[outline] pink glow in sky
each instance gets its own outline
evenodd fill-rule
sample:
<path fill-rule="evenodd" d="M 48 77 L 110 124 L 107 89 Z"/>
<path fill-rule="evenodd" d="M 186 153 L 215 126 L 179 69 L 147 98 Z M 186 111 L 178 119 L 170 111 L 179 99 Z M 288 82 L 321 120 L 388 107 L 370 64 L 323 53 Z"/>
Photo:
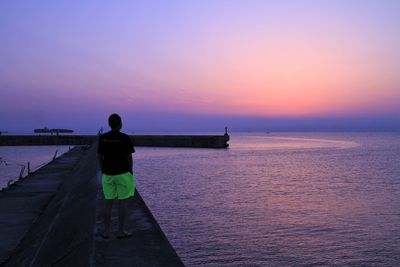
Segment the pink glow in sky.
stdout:
<path fill-rule="evenodd" d="M 102 124 L 109 112 L 119 112 L 128 117 L 145 116 L 155 118 L 169 115 L 170 124 L 174 124 L 174 116 L 239 117 L 336 117 L 390 118 L 396 121 L 400 114 L 400 31 L 400 1 L 367 1 L 346 0 L 328 1 L 222 1 L 122 1 L 107 2 L 89 1 L 83 2 L 29 1 L 0 1 L 0 90 L 0 129 L 19 129 L 55 125 L 70 125 L 76 128 L 94 128 Z"/>

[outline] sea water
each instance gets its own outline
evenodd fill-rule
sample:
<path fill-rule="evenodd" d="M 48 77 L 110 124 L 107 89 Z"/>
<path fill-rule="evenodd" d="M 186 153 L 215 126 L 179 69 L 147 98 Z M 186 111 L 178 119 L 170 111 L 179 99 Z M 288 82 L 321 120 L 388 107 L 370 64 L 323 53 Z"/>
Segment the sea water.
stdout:
<path fill-rule="evenodd" d="M 73 147 L 71 146 L 0 146 L 0 188 L 6 187 L 8 182 L 11 181 L 13 182 L 17 180 L 21 174 L 25 177 L 28 173 L 28 161 L 30 166 L 30 170 L 33 171 L 39 168 L 52 160 L 54 156 L 58 157 Z"/>
<path fill-rule="evenodd" d="M 137 147 L 134 156 L 134 170 L 139 191 L 177 252 L 187 266 L 400 266 L 400 133 L 232 133 L 229 149 L 153 148 Z M 18 176 L 22 165 L 30 161 L 32 170 L 51 160 L 56 150 L 60 156 L 69 147 L 39 146 L 35 147 L 0 147 L 0 156 L 4 162 L 0 166 L 0 187 Z"/>
<path fill-rule="evenodd" d="M 187 266 L 400 266 L 400 133 L 259 133 L 255 134 L 232 134 L 229 149 L 153 148 L 137 148 L 134 155 L 135 171 L 138 189 L 178 254 Z"/>

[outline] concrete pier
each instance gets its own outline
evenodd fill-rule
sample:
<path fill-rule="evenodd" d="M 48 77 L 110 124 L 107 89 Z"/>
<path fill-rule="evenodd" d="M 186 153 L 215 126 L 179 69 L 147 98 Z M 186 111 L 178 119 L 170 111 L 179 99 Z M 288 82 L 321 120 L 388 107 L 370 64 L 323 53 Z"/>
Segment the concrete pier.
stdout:
<path fill-rule="evenodd" d="M 99 191 L 99 176 L 96 159 L 96 145 L 88 149 L 84 147 L 77 147 L 8 188 L 0 192 L 0 266 L 145 266 L 183 266 L 183 264 L 142 199 L 138 192 L 129 202 L 130 215 L 128 229 L 134 233 L 133 237 L 122 240 L 116 239 L 104 240 L 98 235 L 102 205 L 102 197 Z"/>
<path fill-rule="evenodd" d="M 130 136 L 135 146 L 173 147 L 184 147 L 207 148 L 225 148 L 229 146 L 228 142 L 230 138 L 228 134 L 223 135 L 132 135 Z M 16 146 L 45 145 L 88 145 L 93 143 L 97 140 L 98 136 L 94 135 L 19 135 L 0 135 L 0 146 Z"/>

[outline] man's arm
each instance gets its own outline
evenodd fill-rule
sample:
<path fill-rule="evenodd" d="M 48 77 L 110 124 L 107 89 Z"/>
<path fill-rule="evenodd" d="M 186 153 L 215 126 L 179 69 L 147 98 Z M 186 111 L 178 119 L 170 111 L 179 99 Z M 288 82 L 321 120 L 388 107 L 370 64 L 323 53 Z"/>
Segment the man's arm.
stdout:
<path fill-rule="evenodd" d="M 103 172 L 103 155 L 102 154 L 98 154 L 97 158 L 98 158 L 99 165 L 102 172 Z"/>
<path fill-rule="evenodd" d="M 133 161 L 132 154 L 127 154 L 126 157 L 128 162 L 130 173 L 133 174 Z"/>
<path fill-rule="evenodd" d="M 98 146 L 97 153 L 98 151 L 97 157 L 99 164 L 101 172 L 104 173 L 103 171 L 104 161 L 103 143 L 103 138 L 102 134 L 100 137 L 99 135 Z"/>

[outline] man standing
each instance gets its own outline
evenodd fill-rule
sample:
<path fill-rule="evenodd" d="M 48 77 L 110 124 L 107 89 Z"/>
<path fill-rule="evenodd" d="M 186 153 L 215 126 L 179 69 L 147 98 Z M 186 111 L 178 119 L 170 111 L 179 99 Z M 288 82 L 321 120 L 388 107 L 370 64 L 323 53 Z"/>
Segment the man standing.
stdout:
<path fill-rule="evenodd" d="M 125 227 L 127 216 L 127 200 L 134 195 L 135 187 L 133 173 L 133 164 L 132 155 L 135 151 L 129 136 L 121 132 L 122 124 L 121 117 L 117 114 L 113 114 L 109 116 L 108 121 L 111 131 L 101 135 L 99 138 L 98 151 L 98 158 L 102 173 L 102 186 L 105 199 L 104 214 L 104 231 L 102 234 L 102 238 L 110 238 L 110 231 L 111 213 L 114 200 L 118 201 L 119 211 L 118 209 L 119 224 L 117 238 L 125 238 L 133 235 L 126 231 Z"/>

